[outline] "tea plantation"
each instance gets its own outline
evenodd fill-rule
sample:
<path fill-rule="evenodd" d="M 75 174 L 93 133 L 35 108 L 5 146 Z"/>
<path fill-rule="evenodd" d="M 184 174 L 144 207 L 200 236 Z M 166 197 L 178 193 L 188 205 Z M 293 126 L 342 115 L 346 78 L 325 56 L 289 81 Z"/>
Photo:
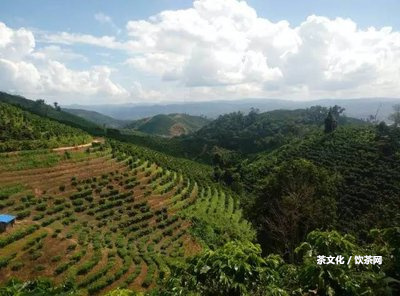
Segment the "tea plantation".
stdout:
<path fill-rule="evenodd" d="M 254 236 L 248 223 L 242 218 L 236 198 L 207 182 L 195 168 L 191 169 L 183 160 L 181 170 L 177 161 L 174 169 L 163 167 L 161 163 L 168 164 L 165 160 L 147 154 L 133 145 L 125 146 L 116 142 L 110 144 L 99 144 L 87 149 L 59 152 L 44 150 L 14 153 L 4 153 L 0 155 L 0 211 L 17 217 L 16 224 L 0 234 L 0 283 L 5 283 L 12 278 L 24 280 L 41 277 L 51 278 L 59 284 L 67 280 L 74 281 L 79 288 L 91 294 L 101 294 L 119 287 L 139 291 L 155 287 L 170 275 L 171 269 L 189 255 L 197 254 L 207 244 L 223 244 L 222 233 L 227 240 L 244 236 L 250 237 Z M 219 225 L 211 232 L 204 231 L 209 225 Z"/>

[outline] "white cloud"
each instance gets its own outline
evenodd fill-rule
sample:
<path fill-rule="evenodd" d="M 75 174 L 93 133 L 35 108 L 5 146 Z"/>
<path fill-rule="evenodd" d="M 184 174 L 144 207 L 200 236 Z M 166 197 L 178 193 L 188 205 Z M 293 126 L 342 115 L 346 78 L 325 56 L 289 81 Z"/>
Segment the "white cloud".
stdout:
<path fill-rule="evenodd" d="M 48 59 L 66 62 L 72 61 L 87 62 L 88 62 L 88 58 L 82 54 L 78 54 L 67 48 L 63 48 L 57 45 L 49 45 L 51 46 L 46 46 L 40 49 L 35 50 L 32 54 L 32 55 L 35 59 L 44 60 L 48 60 Z"/>
<path fill-rule="evenodd" d="M 110 80 L 111 70 L 107 67 L 95 67 L 90 70 L 84 71 L 74 71 L 69 69 L 63 64 L 59 62 L 50 60 L 46 68 L 42 71 L 41 76 L 43 85 L 49 92 L 79 94 L 85 96 L 103 95 L 112 96 L 126 96 L 128 95 L 125 89 Z"/>
<path fill-rule="evenodd" d="M 218 87 L 215 91 L 220 92 L 221 86 L 225 86 L 226 94 L 234 86 L 243 90 L 248 89 L 248 96 L 253 96 L 254 87 L 247 86 L 257 84 L 265 89 L 263 95 L 276 94 L 281 96 L 298 94 L 299 98 L 313 98 L 317 96 L 334 96 L 358 93 L 359 96 L 371 96 L 370 90 L 375 87 L 374 95 L 398 96 L 400 75 L 400 32 L 394 32 L 389 28 L 360 30 L 352 20 L 339 18 L 333 19 L 317 16 L 310 16 L 299 26 L 293 27 L 285 20 L 275 23 L 266 19 L 258 17 L 256 11 L 243 1 L 229 0 L 196 0 L 190 9 L 162 12 L 146 20 L 132 21 L 128 22 L 126 28 L 135 50 L 144 53 L 140 56 L 129 59 L 128 64 L 138 69 L 164 78 L 169 77 L 188 87 Z"/>
<path fill-rule="evenodd" d="M 48 89 L 60 92 L 82 89 L 82 93 L 89 96 L 104 94 L 118 97 L 124 100 L 135 99 L 200 99 L 254 97 L 277 97 L 297 99 L 309 99 L 325 97 L 400 96 L 400 33 L 390 28 L 376 28 L 360 29 L 353 20 L 340 18 L 332 19 L 321 16 L 310 16 L 296 27 L 286 21 L 272 22 L 257 15 L 256 11 L 244 1 L 232 0 L 196 0 L 189 9 L 163 11 L 146 19 L 127 21 L 124 33 L 117 36 L 98 36 L 69 32 L 35 32 L 35 38 L 29 30 L 23 29 L 13 30 L 0 23 L 0 56 L 3 60 L 3 73 L 18 73 L 17 69 L 31 64 L 39 74 L 40 79 L 33 78 L 32 85 L 44 92 Z M 125 63 L 113 64 L 115 73 L 108 68 L 98 68 L 87 63 L 87 70 L 75 71 L 67 67 L 68 61 L 81 58 L 65 48 L 72 48 L 77 44 L 109 49 L 103 60 L 113 60 L 113 51 L 127 55 Z M 113 19 L 102 13 L 97 13 L 94 18 L 100 23 L 113 26 Z M 35 41 L 49 46 L 39 49 L 35 47 Z M 123 86 L 113 80 L 124 77 Z M 56 75 L 65 75 L 64 80 L 58 81 Z M 102 54 L 94 49 L 93 55 Z M 43 76 L 48 83 L 43 84 Z"/>
<path fill-rule="evenodd" d="M 0 58 L 0 89 L 4 90 L 17 91 L 30 91 L 39 87 L 40 81 L 40 75 L 38 71 L 35 66 L 29 63 L 22 61 L 16 62 Z"/>
<path fill-rule="evenodd" d="M 150 89 L 145 89 L 140 82 L 134 82 L 130 88 L 130 96 L 132 100 L 137 101 L 147 101 L 162 100 L 163 96 L 161 92 Z"/>
<path fill-rule="evenodd" d="M 108 97 L 125 98 L 130 94 L 120 85 L 111 80 L 111 69 L 104 66 L 93 66 L 86 70 L 74 70 L 70 69 L 63 63 L 59 60 L 64 60 L 82 58 L 82 56 L 76 54 L 69 50 L 64 50 L 57 46 L 51 46 L 43 48 L 39 50 L 35 50 L 35 40 L 32 32 L 26 29 L 13 30 L 0 22 L 0 86 L 1 90 L 6 91 L 18 92 L 36 96 L 60 96 L 60 98 L 66 98 L 77 97 L 82 100 L 92 97 Z"/>
<path fill-rule="evenodd" d="M 78 43 L 108 48 L 113 49 L 123 49 L 124 45 L 120 42 L 118 42 L 114 36 L 106 36 L 98 37 L 86 34 L 80 34 L 74 33 L 62 32 L 54 34 L 48 33 L 40 34 L 40 41 L 48 43 L 71 45 Z"/>
<path fill-rule="evenodd" d="M 11 60 L 19 60 L 24 57 L 30 54 L 33 50 L 35 46 L 35 40 L 33 34 L 29 31 L 23 28 L 17 30 L 13 30 L 9 28 L 3 23 L 0 22 L 0 57 L 6 57 Z"/>

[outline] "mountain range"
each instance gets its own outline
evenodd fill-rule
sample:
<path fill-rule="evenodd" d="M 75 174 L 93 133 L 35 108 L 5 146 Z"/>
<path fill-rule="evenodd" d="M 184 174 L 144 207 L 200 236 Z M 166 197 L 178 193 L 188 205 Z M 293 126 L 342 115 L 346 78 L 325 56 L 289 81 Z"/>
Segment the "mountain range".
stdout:
<path fill-rule="evenodd" d="M 302 108 L 306 108 L 317 105 L 328 107 L 338 105 L 345 108 L 345 114 L 350 117 L 361 119 L 366 119 L 371 115 L 376 116 L 377 121 L 387 120 L 388 115 L 391 113 L 393 105 L 400 104 L 400 98 L 377 98 L 328 99 L 324 99 L 309 101 L 296 101 L 276 99 L 253 99 L 231 100 L 223 100 L 199 102 L 172 103 L 158 104 L 119 104 L 97 105 L 74 105 L 64 106 L 64 108 L 83 109 L 101 113 L 119 120 L 133 120 L 153 116 L 159 114 L 184 113 L 192 115 L 205 116 L 211 118 L 215 118 L 222 114 L 240 111 L 247 113 L 253 108 L 258 109 L 262 112 L 280 109 L 292 110 Z"/>

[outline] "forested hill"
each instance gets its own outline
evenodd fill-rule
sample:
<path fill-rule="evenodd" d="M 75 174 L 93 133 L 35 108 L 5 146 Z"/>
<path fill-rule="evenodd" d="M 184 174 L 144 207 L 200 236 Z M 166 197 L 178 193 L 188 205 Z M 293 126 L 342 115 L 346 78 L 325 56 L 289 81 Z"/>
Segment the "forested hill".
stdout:
<path fill-rule="evenodd" d="M 162 114 L 147 118 L 134 121 L 124 127 L 127 129 L 131 129 L 145 133 L 153 135 L 157 135 L 166 137 L 170 137 L 183 135 L 195 132 L 211 121 L 203 117 L 199 116 L 193 116 L 186 114 L 177 114 L 170 114 L 166 115 Z"/>
<path fill-rule="evenodd" d="M 12 105 L 0 102 L 0 152 L 8 151 L 25 150 L 47 148 L 53 148 L 63 146 L 70 146 L 89 143 L 92 139 L 90 135 L 83 131 L 57 122 L 48 118 L 44 118 L 21 109 Z"/>
<path fill-rule="evenodd" d="M 88 121 L 92 122 L 101 127 L 114 128 L 116 129 L 121 128 L 130 123 L 130 121 L 119 120 L 114 118 L 94 111 L 90 111 L 82 109 L 69 109 L 63 108 L 62 110 L 69 113 L 80 117 Z"/>
<path fill-rule="evenodd" d="M 190 135 L 177 138 L 164 145 L 164 149 L 171 146 L 175 152 L 190 158 L 194 158 L 202 161 L 211 162 L 213 156 L 216 150 L 223 151 L 227 150 L 236 153 L 244 155 L 257 153 L 265 151 L 271 151 L 296 139 L 301 139 L 306 135 L 313 131 L 320 130 L 328 113 L 329 109 L 321 106 L 315 106 L 307 109 L 289 110 L 278 110 L 261 113 L 254 109 L 246 115 L 240 112 L 236 112 L 220 116 L 215 120 L 206 125 L 198 131 Z M 365 125 L 366 123 L 360 120 L 338 115 L 339 125 Z M 341 112 L 340 107 L 336 106 L 337 113 Z"/>
<path fill-rule="evenodd" d="M 63 111 L 57 104 L 53 107 L 49 105 L 45 104 L 44 100 L 39 100 L 33 101 L 20 96 L 12 95 L 2 92 L 0 92 L 0 102 L 2 102 L 14 105 L 22 109 L 38 115 L 52 119 L 68 125 L 82 129 L 90 133 L 95 134 L 102 134 L 104 130 L 96 124 L 90 121 L 84 119 L 78 116 Z"/>
<path fill-rule="evenodd" d="M 370 228 L 382 228 L 400 224 L 400 154 L 400 132 L 398 128 L 386 126 L 383 122 L 377 126 L 340 127 L 332 133 L 315 132 L 303 140 L 282 147 L 271 153 L 260 154 L 254 161 L 241 163 L 236 169 L 226 169 L 231 174 L 240 174 L 242 184 L 256 197 L 249 211 L 262 231 L 259 235 L 268 241 L 268 248 L 272 248 L 274 240 L 281 243 L 290 238 L 294 239 L 293 245 L 305 238 L 306 233 L 316 228 L 333 228 L 348 233 L 352 233 L 364 240 Z M 284 229 L 288 224 L 296 225 L 296 229 Z M 303 222 L 289 221 L 294 215 Z M 281 230 L 281 235 L 274 236 Z M 280 244 L 281 251 L 285 248 Z"/>

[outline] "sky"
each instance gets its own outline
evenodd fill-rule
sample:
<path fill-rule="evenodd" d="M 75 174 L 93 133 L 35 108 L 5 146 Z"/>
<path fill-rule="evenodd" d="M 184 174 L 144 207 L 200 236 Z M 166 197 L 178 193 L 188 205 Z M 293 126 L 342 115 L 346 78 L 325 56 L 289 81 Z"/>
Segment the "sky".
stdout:
<path fill-rule="evenodd" d="M 56 101 L 63 104 L 137 103 L 199 101 L 252 98 L 276 98 L 296 100 L 309 100 L 327 98 L 400 97 L 400 0 L 246 0 L 134 0 L 84 0 L 57 1 L 51 0 L 1 0 L 0 5 L 0 90 L 50 102 Z"/>

